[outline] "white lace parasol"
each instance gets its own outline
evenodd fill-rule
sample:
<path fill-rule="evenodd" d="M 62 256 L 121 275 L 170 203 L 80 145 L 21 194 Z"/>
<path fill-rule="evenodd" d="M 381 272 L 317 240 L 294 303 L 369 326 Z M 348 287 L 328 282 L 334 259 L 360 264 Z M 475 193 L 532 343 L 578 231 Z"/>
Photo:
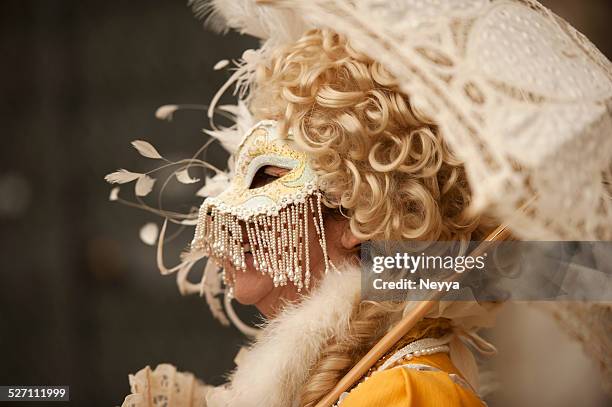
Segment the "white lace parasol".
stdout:
<path fill-rule="evenodd" d="M 295 40 L 308 28 L 327 27 L 346 35 L 353 46 L 384 64 L 397 78 L 412 102 L 437 122 L 446 140 L 464 161 L 474 196 L 473 210 L 493 213 L 520 238 L 535 240 L 612 240 L 612 65 L 589 41 L 566 22 L 534 0 L 292 0 L 192 1 L 196 13 L 211 13 L 212 26 L 236 29 L 266 40 L 259 50 L 246 52 L 241 66 L 232 79 L 244 89 L 250 82 L 255 65 L 264 63 L 274 47 Z"/>

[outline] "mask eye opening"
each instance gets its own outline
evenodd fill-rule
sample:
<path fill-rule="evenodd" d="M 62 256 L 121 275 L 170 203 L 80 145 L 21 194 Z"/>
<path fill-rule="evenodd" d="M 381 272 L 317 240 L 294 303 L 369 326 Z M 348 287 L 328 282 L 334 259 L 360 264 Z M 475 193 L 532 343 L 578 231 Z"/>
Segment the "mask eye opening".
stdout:
<path fill-rule="evenodd" d="M 259 168 L 254 175 L 250 185 L 248 189 L 254 189 L 263 187 L 285 176 L 292 169 L 285 168 L 269 165 L 264 165 Z"/>

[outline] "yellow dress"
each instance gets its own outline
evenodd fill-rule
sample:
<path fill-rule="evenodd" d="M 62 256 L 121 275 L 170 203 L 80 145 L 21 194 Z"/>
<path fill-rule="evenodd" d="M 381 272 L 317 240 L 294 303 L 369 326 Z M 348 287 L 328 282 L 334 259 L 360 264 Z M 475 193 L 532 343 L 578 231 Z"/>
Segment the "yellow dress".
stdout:
<path fill-rule="evenodd" d="M 456 406 L 465 407 L 481 407 L 485 405 L 476 394 L 472 391 L 451 362 L 447 353 L 438 353 L 432 355 L 415 357 L 402 365 L 375 373 L 357 386 L 339 403 L 339 407 L 452 407 Z M 426 370 L 418 370 L 417 367 L 423 365 L 427 366 Z"/>

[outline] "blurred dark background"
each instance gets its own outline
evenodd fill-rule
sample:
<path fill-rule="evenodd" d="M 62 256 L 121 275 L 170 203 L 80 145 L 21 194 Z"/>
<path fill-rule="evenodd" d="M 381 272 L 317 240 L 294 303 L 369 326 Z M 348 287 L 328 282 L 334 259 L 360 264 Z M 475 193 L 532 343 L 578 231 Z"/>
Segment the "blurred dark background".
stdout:
<path fill-rule="evenodd" d="M 155 167 L 128 145 L 132 139 L 150 140 L 167 158 L 180 158 L 192 153 L 207 139 L 200 130 L 208 123 L 199 112 L 179 112 L 171 123 L 154 119 L 155 108 L 166 103 L 207 103 L 229 74 L 211 70 L 218 60 L 239 57 L 244 49 L 256 46 L 256 40 L 234 34 L 222 36 L 206 31 L 186 6 L 186 1 L 3 0 L 0 4 L 0 261 L 0 384 L 71 385 L 71 406 L 118 406 L 129 391 L 127 375 L 147 365 L 170 361 L 183 370 L 191 371 L 210 384 L 219 384 L 233 365 L 232 358 L 244 340 L 236 329 L 221 327 L 211 316 L 203 298 L 179 296 L 173 277 L 161 277 L 156 269 L 154 249 L 140 242 L 137 231 L 145 222 L 160 221 L 153 215 L 107 201 L 110 188 L 102 177 L 120 166 L 140 172 Z M 612 53 L 609 25 L 612 7 L 609 0 L 543 2 L 584 32 L 609 57 Z M 184 209 L 199 202 L 183 188 L 175 191 L 176 202 L 184 202 Z M 224 153 L 213 147 L 208 157 L 221 163 Z M 176 251 L 188 243 L 188 235 L 172 243 Z"/>

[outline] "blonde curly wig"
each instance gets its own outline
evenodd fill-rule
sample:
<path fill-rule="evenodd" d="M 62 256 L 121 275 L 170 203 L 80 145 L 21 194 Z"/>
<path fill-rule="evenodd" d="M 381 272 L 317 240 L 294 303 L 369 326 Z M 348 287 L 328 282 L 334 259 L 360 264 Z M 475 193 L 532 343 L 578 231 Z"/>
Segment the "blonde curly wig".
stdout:
<path fill-rule="evenodd" d="M 314 166 L 320 174 L 328 206 L 341 208 L 349 216 L 352 232 L 361 239 L 468 240 L 479 224 L 479 219 L 468 214 L 466 209 L 470 201 L 470 194 L 462 165 L 445 144 L 435 124 L 411 104 L 409 96 L 401 92 L 394 77 L 379 63 L 352 48 L 343 36 L 328 30 L 311 30 L 294 44 L 278 51 L 270 64 L 259 67 L 256 83 L 251 93 L 250 107 L 256 117 L 278 119 L 285 130 L 291 129 L 301 147 L 311 154 Z"/>
<path fill-rule="evenodd" d="M 328 206 L 341 209 L 349 218 L 352 232 L 360 239 L 468 240 L 480 237 L 482 220 L 469 214 L 470 192 L 462 165 L 445 144 L 435 123 L 411 104 L 410 97 L 401 91 L 394 77 L 379 63 L 352 48 L 343 36 L 329 30 L 311 30 L 295 43 L 277 52 L 269 65 L 259 67 L 256 83 L 251 93 L 250 109 L 258 119 L 277 119 L 285 133 L 290 128 L 301 148 L 311 155 L 313 165 L 320 175 Z M 371 347 L 385 332 L 388 322 L 400 318 L 403 304 L 380 304 L 364 302 L 355 304 L 350 327 L 351 335 L 341 341 L 333 339 L 321 353 L 320 358 L 309 373 L 309 379 L 302 390 L 301 406 L 314 406 Z"/>

